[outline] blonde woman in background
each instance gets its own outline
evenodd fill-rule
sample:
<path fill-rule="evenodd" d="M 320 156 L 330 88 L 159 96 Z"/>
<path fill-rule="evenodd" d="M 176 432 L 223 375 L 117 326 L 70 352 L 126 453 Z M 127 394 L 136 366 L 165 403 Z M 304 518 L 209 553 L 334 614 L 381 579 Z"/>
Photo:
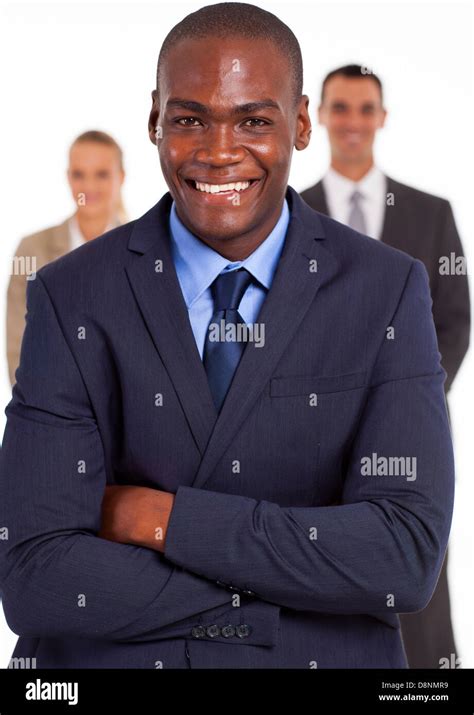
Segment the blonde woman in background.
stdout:
<path fill-rule="evenodd" d="M 7 295 L 7 359 L 11 386 L 15 381 L 15 372 L 19 363 L 21 343 L 25 326 L 27 277 L 34 280 L 34 274 L 44 265 L 128 220 L 124 209 L 121 192 L 125 175 L 121 148 L 111 136 L 102 131 L 90 130 L 78 136 L 70 147 L 67 177 L 76 206 L 76 212 L 61 224 L 27 236 L 22 239 L 15 253 Z"/>

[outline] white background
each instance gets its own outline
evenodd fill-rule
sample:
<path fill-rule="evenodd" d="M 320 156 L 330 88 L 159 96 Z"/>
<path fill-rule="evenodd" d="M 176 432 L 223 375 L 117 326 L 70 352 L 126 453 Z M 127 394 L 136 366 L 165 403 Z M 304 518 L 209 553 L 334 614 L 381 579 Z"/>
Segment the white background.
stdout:
<path fill-rule="evenodd" d="M 138 217 L 159 200 L 166 187 L 160 172 L 157 154 L 146 133 L 159 48 L 168 31 L 187 14 L 203 6 L 199 3 L 171 3 L 65 2 L 57 3 L 0 3 L 1 132 L 0 141 L 1 240 L 0 245 L 0 314 L 4 316 L 9 267 L 15 246 L 23 235 L 60 222 L 75 210 L 65 179 L 67 148 L 77 134 L 94 127 L 111 133 L 123 147 L 127 174 L 124 196 L 130 218 Z M 394 178 L 451 200 L 468 259 L 473 261 L 472 152 L 472 16 L 469 4 L 440 3 L 295 3 L 260 0 L 257 4 L 277 14 L 297 34 L 304 55 L 305 91 L 311 97 L 313 117 L 322 77 L 334 67 L 353 62 L 369 66 L 383 79 L 389 118 L 378 139 L 376 155 L 379 166 Z M 474 479 L 471 454 L 473 427 L 472 407 L 474 366 L 470 351 L 454 385 L 450 398 L 457 466 L 457 496 L 450 548 L 450 582 L 456 638 L 464 667 L 474 667 L 473 527 Z M 290 184 L 299 191 L 312 184 L 323 174 L 329 158 L 325 134 L 315 123 L 310 148 L 294 155 Z M 2 410 L 10 398 L 3 329 L 0 333 L 0 402 Z M 16 640 L 2 620 L 0 606 L 0 667 L 6 666 Z M 5 422 L 3 411 L 0 417 L 0 435 Z"/>

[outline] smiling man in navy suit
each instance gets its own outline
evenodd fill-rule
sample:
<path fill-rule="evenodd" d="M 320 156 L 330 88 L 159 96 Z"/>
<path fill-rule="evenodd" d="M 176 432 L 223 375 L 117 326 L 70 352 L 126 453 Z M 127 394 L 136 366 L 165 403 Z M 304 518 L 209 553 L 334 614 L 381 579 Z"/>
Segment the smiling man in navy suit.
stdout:
<path fill-rule="evenodd" d="M 191 14 L 169 33 L 161 50 L 149 126 L 170 191 L 141 218 L 112 231 L 43 268 L 29 285 L 27 325 L 4 437 L 0 485 L 0 581 L 8 623 L 20 637 L 13 656 L 36 658 L 36 667 L 243 668 L 406 668 L 397 614 L 422 609 L 433 592 L 447 544 L 453 501 L 453 460 L 443 388 L 445 377 L 438 353 L 426 270 L 419 262 L 310 209 L 287 184 L 293 148 L 304 150 L 311 135 L 307 96 L 302 95 L 302 63 L 298 42 L 287 26 L 265 10 L 246 4 L 222 3 Z"/>

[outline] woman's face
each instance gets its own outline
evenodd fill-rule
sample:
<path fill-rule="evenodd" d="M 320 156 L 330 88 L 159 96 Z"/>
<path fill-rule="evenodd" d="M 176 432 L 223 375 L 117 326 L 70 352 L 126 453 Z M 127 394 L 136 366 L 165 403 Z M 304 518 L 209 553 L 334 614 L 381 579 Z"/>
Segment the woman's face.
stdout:
<path fill-rule="evenodd" d="M 117 211 L 120 195 L 120 191 L 124 178 L 124 173 L 120 166 L 119 156 L 115 147 L 96 142 L 90 142 L 84 141 L 72 146 L 69 157 L 68 179 L 72 194 L 79 213 L 88 218 L 98 218 L 102 216 L 107 219 Z"/>

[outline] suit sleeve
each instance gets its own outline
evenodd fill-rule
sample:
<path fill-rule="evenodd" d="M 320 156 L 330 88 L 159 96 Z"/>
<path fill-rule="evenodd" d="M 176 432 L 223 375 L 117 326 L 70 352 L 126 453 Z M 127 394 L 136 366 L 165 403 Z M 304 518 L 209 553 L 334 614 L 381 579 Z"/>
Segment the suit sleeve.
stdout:
<path fill-rule="evenodd" d="M 446 392 L 449 390 L 460 367 L 469 346 L 470 328 L 470 303 L 467 273 L 461 271 L 461 265 L 457 274 L 450 272 L 446 275 L 440 273 L 439 258 L 444 257 L 450 258 L 453 253 L 455 258 L 464 258 L 463 248 L 457 230 L 450 202 L 443 202 L 443 209 L 439 224 L 439 231 L 437 244 L 436 269 L 436 281 L 433 287 L 433 313 L 443 367 L 447 373 L 445 388 Z"/>
<path fill-rule="evenodd" d="M 453 456 L 443 388 L 445 373 L 440 367 L 427 274 L 422 263 L 415 261 L 412 266 L 391 324 L 395 331 L 395 340 L 381 339 L 366 402 L 352 446 L 349 450 L 341 503 L 325 507 L 283 508 L 272 502 L 182 486 L 178 488 L 165 543 L 165 557 L 199 574 L 253 590 L 262 598 L 296 610 L 344 614 L 412 612 L 424 608 L 432 595 L 445 552 L 452 514 L 454 483 Z M 416 477 L 365 475 L 362 460 L 373 455 L 416 458 Z M 406 472 L 413 471 L 413 462 L 406 462 Z"/>
<path fill-rule="evenodd" d="M 211 623 L 230 609 L 232 594 L 224 588 L 166 561 L 163 554 L 137 546 L 116 543 L 98 537 L 106 476 L 101 438 L 82 376 L 66 341 L 44 283 L 39 273 L 29 284 L 27 321 L 13 396 L 6 409 L 7 421 L 0 458 L 0 584 L 6 619 L 12 630 L 22 636 L 55 638 L 74 637 L 127 641 L 144 641 L 189 635 L 198 615 L 204 614 Z M 278 608 L 255 600 L 260 612 L 260 630 L 256 635 L 257 642 L 272 641 L 278 621 Z"/>

